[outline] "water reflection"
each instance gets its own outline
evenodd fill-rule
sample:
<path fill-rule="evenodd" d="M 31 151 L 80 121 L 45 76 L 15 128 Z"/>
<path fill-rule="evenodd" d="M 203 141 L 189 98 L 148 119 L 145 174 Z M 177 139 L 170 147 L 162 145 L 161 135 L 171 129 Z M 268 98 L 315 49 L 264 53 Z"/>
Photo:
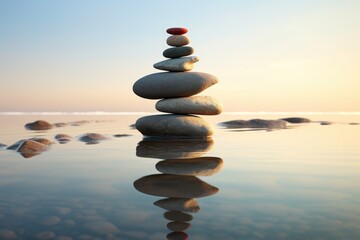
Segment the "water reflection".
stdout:
<path fill-rule="evenodd" d="M 154 205 L 166 210 L 163 216 L 168 220 L 167 227 L 171 232 L 167 234 L 166 238 L 170 240 L 175 239 L 187 239 L 188 235 L 185 231 L 190 228 L 191 224 L 189 222 L 193 220 L 191 213 L 196 213 L 200 211 L 200 207 L 197 198 L 207 197 L 216 194 L 219 190 L 217 187 L 213 186 L 198 178 L 197 176 L 210 176 L 219 172 L 222 168 L 223 164 L 223 159 L 216 157 L 202 157 L 211 149 L 213 144 L 212 140 L 167 139 L 146 139 L 140 142 L 139 141 L 136 151 L 138 157 L 163 159 L 156 163 L 155 167 L 160 173 L 145 176 L 138 179 L 133 183 L 135 189 L 142 193 L 150 195 L 164 197 L 154 202 Z"/>

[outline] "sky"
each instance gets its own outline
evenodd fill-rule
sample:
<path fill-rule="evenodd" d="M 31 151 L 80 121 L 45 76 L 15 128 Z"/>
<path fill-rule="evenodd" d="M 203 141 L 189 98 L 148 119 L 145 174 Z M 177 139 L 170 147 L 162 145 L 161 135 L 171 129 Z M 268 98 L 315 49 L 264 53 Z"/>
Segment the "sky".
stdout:
<path fill-rule="evenodd" d="M 86 0 L 38 1 L 0 0 L 0 112 L 14 111 L 155 111 L 156 100 L 149 100 L 138 97 L 132 91 L 133 83 L 143 76 L 160 71 L 151 67 L 155 63 L 166 59 L 161 54 L 166 49 L 167 27 L 185 27 L 189 29 L 190 44 L 195 50 L 194 55 L 201 59 L 195 65 L 193 71 L 205 72 L 218 77 L 219 83 L 199 94 L 215 96 L 224 104 L 224 111 L 360 111 L 360 0 L 338 0 L 271 1 L 201 0 L 184 0 L 177 3 L 163 0 L 102 1 Z"/>

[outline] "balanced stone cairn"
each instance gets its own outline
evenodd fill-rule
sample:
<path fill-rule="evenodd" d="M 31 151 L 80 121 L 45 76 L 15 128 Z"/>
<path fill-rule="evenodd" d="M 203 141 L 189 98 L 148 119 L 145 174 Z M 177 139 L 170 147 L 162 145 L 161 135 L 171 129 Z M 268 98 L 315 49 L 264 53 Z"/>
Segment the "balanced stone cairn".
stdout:
<path fill-rule="evenodd" d="M 193 96 L 199 93 L 218 82 L 217 78 L 209 74 L 200 72 L 191 72 L 194 63 L 200 60 L 198 57 L 190 56 L 194 51 L 192 47 L 186 45 L 190 44 L 190 40 L 185 34 L 189 31 L 185 28 L 169 28 L 166 32 L 172 35 L 167 38 L 167 43 L 170 47 L 163 52 L 163 56 L 169 59 L 153 64 L 154 68 L 168 72 L 150 74 L 137 80 L 133 86 L 134 93 L 139 96 L 148 99 L 161 99 L 156 104 L 156 109 L 161 112 L 170 113 L 166 114 L 146 116 L 138 119 L 135 125 L 137 129 L 145 136 L 152 137 L 169 137 L 192 138 L 209 138 L 213 133 L 213 128 L 205 121 L 201 118 L 191 114 L 208 115 L 216 115 L 222 113 L 222 106 L 216 98 L 209 96 Z"/>

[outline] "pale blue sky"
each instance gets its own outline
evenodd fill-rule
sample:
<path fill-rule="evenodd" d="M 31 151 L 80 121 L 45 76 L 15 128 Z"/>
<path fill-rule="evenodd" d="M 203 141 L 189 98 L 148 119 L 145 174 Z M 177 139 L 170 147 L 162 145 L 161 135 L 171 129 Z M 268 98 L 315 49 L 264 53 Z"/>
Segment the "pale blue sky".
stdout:
<path fill-rule="evenodd" d="M 217 96 L 224 104 L 226 111 L 360 111 L 360 105 L 360 13 L 360 1 L 226 1 L 182 1 L 175 4 L 170 1 L 91 1 L 87 0 L 39 1 L 9 1 L 1 0 L 0 5 L 0 78 L 1 84 L 0 111 L 154 111 L 155 101 L 141 99 L 132 93 L 132 85 L 139 77 L 159 71 L 151 67 L 154 63 L 163 60 L 162 51 L 167 48 L 165 31 L 168 27 L 181 26 L 188 28 L 192 46 L 200 60 L 193 69 L 218 76 L 221 82 L 201 94 Z"/>

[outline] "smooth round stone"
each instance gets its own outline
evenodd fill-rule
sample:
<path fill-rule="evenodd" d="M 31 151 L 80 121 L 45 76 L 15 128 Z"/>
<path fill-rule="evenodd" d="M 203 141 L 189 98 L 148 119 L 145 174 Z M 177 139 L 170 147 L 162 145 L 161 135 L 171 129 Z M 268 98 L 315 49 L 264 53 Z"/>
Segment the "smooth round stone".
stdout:
<path fill-rule="evenodd" d="M 186 138 L 206 138 L 211 136 L 214 132 L 212 127 L 205 121 L 201 118 L 197 116 L 187 115 L 166 114 L 164 115 L 157 115 L 147 116 L 140 118 L 136 121 L 136 129 L 141 132 L 144 136 L 153 137 L 163 137 Z"/>
<path fill-rule="evenodd" d="M 149 158 L 155 158 L 166 159 L 170 158 L 181 159 L 201 157 L 203 155 L 211 149 L 213 145 L 213 139 L 163 139 L 145 138 L 144 140 L 138 143 L 136 150 L 136 154 L 138 157 Z"/>
<path fill-rule="evenodd" d="M 157 73 L 151 74 L 141 78 L 134 83 L 133 88 L 134 93 L 139 96 L 148 99 L 174 98 L 177 97 L 188 97 L 199 93 L 218 82 L 216 77 L 206 73 L 196 72 L 183 72 L 179 73 L 173 72 L 167 72 L 163 73 Z"/>
<path fill-rule="evenodd" d="M 185 212 L 194 213 L 198 212 L 200 209 L 200 208 L 197 201 L 195 199 L 189 198 L 165 198 L 167 199 L 162 199 L 155 202 L 153 204 L 164 209 L 168 210 L 172 210 Z"/>
<path fill-rule="evenodd" d="M 155 174 L 143 177 L 135 181 L 134 184 L 135 189 L 143 193 L 150 195 L 167 197 L 186 198 L 197 198 L 204 197 L 216 194 L 218 192 L 218 188 L 210 185 L 194 176 L 188 176 L 165 174 Z"/>
<path fill-rule="evenodd" d="M 25 126 L 26 129 L 33 130 L 48 130 L 52 128 L 54 126 L 46 121 L 42 120 L 39 120 L 31 123 L 27 123 Z"/>
<path fill-rule="evenodd" d="M 210 176 L 215 174 L 221 170 L 223 166 L 223 159 L 216 157 L 201 157 L 203 158 L 181 159 L 169 159 L 161 161 L 156 164 L 156 169 L 160 172 L 167 174 L 187 175 L 196 176 Z"/>
<path fill-rule="evenodd" d="M 189 114 L 212 115 L 217 115 L 221 113 L 223 109 L 222 105 L 216 98 L 209 96 L 190 96 L 192 97 L 176 98 L 170 98 L 161 100 L 156 103 L 155 107 L 158 111 L 170 113 L 181 114 Z"/>
<path fill-rule="evenodd" d="M 192 220 L 193 218 L 193 216 L 189 214 L 178 211 L 168 211 L 164 213 L 164 217 L 169 220 L 172 221 L 183 222 L 187 222 Z"/>
<path fill-rule="evenodd" d="M 163 56 L 167 58 L 178 58 L 186 56 L 193 54 L 194 50 L 192 47 L 188 46 L 183 46 L 185 47 L 174 47 L 166 49 L 163 53 Z"/>
<path fill-rule="evenodd" d="M 157 69 L 162 70 L 173 72 L 183 72 L 192 70 L 193 66 L 193 64 L 199 61 L 199 58 L 194 56 L 190 56 L 192 57 L 187 57 L 172 59 L 165 60 L 154 64 L 153 67 Z"/>
<path fill-rule="evenodd" d="M 189 228 L 190 226 L 190 224 L 189 223 L 179 222 L 169 222 L 167 225 L 168 229 L 172 231 L 183 231 Z"/>
<path fill-rule="evenodd" d="M 188 234 L 187 234 L 184 232 L 171 232 L 173 233 L 169 233 L 166 237 L 167 237 L 167 240 L 187 240 L 188 238 Z"/>
<path fill-rule="evenodd" d="M 169 36 L 166 41 L 169 46 L 174 46 L 178 47 L 186 45 L 190 43 L 190 39 L 186 36 L 180 35 L 172 35 L 174 36 Z"/>
<path fill-rule="evenodd" d="M 93 133 L 87 133 L 80 136 L 78 140 L 84 142 L 91 144 L 95 144 L 98 143 L 103 140 L 107 140 L 109 138 L 101 134 Z"/>
<path fill-rule="evenodd" d="M 169 34 L 176 35 L 182 35 L 187 33 L 188 31 L 188 29 L 179 27 L 175 27 L 173 28 L 169 28 L 165 31 Z"/>

